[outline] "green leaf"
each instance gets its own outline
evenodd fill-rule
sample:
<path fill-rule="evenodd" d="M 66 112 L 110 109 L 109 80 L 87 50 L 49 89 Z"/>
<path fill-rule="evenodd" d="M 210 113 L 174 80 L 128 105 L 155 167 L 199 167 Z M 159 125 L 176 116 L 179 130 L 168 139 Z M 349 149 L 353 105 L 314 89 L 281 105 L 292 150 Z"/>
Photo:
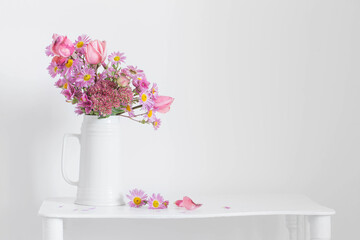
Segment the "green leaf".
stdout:
<path fill-rule="evenodd" d="M 124 113 L 125 111 L 121 109 L 117 108 L 112 108 L 112 115 L 116 115 Z"/>
<path fill-rule="evenodd" d="M 107 116 L 101 116 L 97 119 L 104 119 L 110 117 L 110 115 L 105 115 Z"/>
<path fill-rule="evenodd" d="M 72 104 L 74 104 L 78 103 L 78 99 L 74 98 L 72 101 Z"/>

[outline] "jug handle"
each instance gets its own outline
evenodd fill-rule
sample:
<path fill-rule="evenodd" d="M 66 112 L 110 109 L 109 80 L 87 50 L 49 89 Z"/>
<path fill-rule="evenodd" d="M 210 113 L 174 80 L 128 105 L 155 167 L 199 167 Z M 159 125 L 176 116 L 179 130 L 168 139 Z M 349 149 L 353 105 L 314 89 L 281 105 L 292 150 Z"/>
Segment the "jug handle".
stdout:
<path fill-rule="evenodd" d="M 68 138 L 73 137 L 77 138 L 80 144 L 80 134 L 65 134 L 63 140 L 62 154 L 61 163 L 61 167 L 62 175 L 64 179 L 68 184 L 76 186 L 78 185 L 78 181 L 73 181 L 69 179 L 67 173 L 66 175 L 65 166 L 65 161 L 64 159 L 66 146 L 68 139 Z"/>

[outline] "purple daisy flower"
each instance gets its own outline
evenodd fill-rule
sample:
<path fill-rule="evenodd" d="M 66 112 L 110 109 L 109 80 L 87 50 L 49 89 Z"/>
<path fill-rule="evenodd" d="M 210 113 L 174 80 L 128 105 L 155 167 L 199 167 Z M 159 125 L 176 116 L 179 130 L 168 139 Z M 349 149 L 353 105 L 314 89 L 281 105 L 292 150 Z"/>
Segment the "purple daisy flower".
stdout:
<path fill-rule="evenodd" d="M 168 201 L 164 201 L 164 198 L 159 194 L 152 194 L 151 198 L 150 196 L 149 199 L 148 203 L 149 205 L 149 209 L 163 209 L 167 208 L 168 204 Z"/>
<path fill-rule="evenodd" d="M 114 52 L 108 56 L 108 58 L 111 63 L 112 64 L 116 65 L 122 63 L 124 63 L 126 58 L 124 55 L 124 53 L 116 52 Z"/>
<path fill-rule="evenodd" d="M 90 41 L 90 40 L 89 36 L 85 35 L 80 35 L 82 36 L 79 36 L 77 40 L 76 40 L 74 45 L 77 52 L 79 52 L 81 54 L 85 54 L 85 50 L 87 45 Z"/>
<path fill-rule="evenodd" d="M 46 47 L 45 52 L 47 56 L 54 56 L 54 55 L 51 49 L 51 45 L 50 45 Z"/>
<path fill-rule="evenodd" d="M 160 119 L 155 117 L 152 123 L 153 126 L 156 131 L 158 128 L 159 128 L 161 124 L 161 120 Z"/>
<path fill-rule="evenodd" d="M 147 204 L 147 199 L 148 197 L 143 190 L 135 189 L 129 191 L 130 193 L 130 195 L 126 195 L 130 200 L 128 203 L 130 207 L 134 207 L 138 208 L 142 206 Z"/>
<path fill-rule="evenodd" d="M 155 99 L 158 97 L 158 87 L 156 83 L 153 83 L 153 85 L 150 90 L 151 94 L 152 94 L 152 98 Z"/>
<path fill-rule="evenodd" d="M 107 68 L 105 72 L 107 73 L 107 77 L 116 78 L 120 77 L 119 76 L 119 74 L 117 70 L 111 66 Z"/>
<path fill-rule="evenodd" d="M 137 80 L 138 75 L 144 74 L 144 71 L 140 69 L 139 69 L 135 66 L 136 67 L 132 66 L 127 66 L 127 69 L 129 73 L 129 76 L 135 80 L 136 78 Z"/>
<path fill-rule="evenodd" d="M 79 103 L 77 105 L 78 108 L 83 109 L 84 109 L 86 114 L 90 114 L 90 113 L 92 109 L 93 104 L 92 102 L 85 93 L 79 98 Z M 81 111 L 82 113 L 82 110 Z"/>
<path fill-rule="evenodd" d="M 58 75 L 60 73 L 60 69 L 59 68 L 55 62 L 51 62 L 47 69 L 48 69 L 49 73 L 53 79 L 54 77 L 55 79 L 56 75 Z"/>
<path fill-rule="evenodd" d="M 67 84 L 66 80 L 64 78 L 60 78 L 59 80 L 55 82 L 55 86 L 60 87 L 58 88 L 63 88 L 65 84 Z"/>
<path fill-rule="evenodd" d="M 75 82 L 75 85 L 80 88 L 92 86 L 90 85 L 94 84 L 95 74 L 95 70 L 91 68 L 85 68 L 87 69 L 82 69 L 79 73 L 79 74 Z"/>
<path fill-rule="evenodd" d="M 128 105 L 124 108 L 125 112 L 127 112 L 129 115 L 129 117 L 134 117 L 135 115 L 133 110 L 131 106 L 129 105 Z"/>
<path fill-rule="evenodd" d="M 121 76 L 122 76 L 126 77 L 131 78 L 131 73 L 130 75 L 129 69 L 125 68 L 123 68 L 123 70 L 122 68 L 120 72 Z"/>
<path fill-rule="evenodd" d="M 155 112 L 155 110 L 153 109 L 149 109 L 148 112 L 143 116 L 145 116 L 145 120 L 151 123 L 156 119 Z"/>
<path fill-rule="evenodd" d="M 70 84 L 66 83 L 64 84 L 64 88 L 61 92 L 61 94 L 63 94 L 66 98 L 69 102 L 70 101 L 74 98 L 75 94 L 75 88 Z"/>
<path fill-rule="evenodd" d="M 151 93 L 147 90 L 143 91 L 139 94 L 140 99 L 139 97 L 139 103 L 142 104 L 142 108 L 143 110 L 147 110 L 151 109 L 154 105 L 154 101 L 151 98 Z"/>
<path fill-rule="evenodd" d="M 69 58 L 66 62 L 64 66 L 64 72 L 63 70 L 62 74 L 67 76 L 69 79 L 71 75 L 72 76 L 74 68 L 75 69 L 79 69 L 79 65 L 81 65 L 82 64 L 79 59 L 73 59 Z"/>

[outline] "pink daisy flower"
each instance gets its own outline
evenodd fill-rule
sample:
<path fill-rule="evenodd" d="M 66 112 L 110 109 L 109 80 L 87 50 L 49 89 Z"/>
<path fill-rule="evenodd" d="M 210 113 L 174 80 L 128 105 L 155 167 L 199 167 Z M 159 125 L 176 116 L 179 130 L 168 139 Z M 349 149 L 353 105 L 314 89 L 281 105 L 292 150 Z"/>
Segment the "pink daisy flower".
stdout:
<path fill-rule="evenodd" d="M 129 105 L 128 105 L 124 108 L 125 112 L 127 112 L 129 116 L 130 117 L 134 117 L 135 115 L 133 110 L 131 106 Z"/>
<path fill-rule="evenodd" d="M 76 40 L 74 45 L 77 52 L 79 52 L 81 54 L 85 54 L 85 50 L 87 45 L 90 41 L 90 40 L 89 36 L 85 35 L 80 35 L 82 36 L 79 36 L 77 40 Z"/>
<path fill-rule="evenodd" d="M 64 86 L 64 88 L 61 92 L 61 94 L 62 94 L 66 97 L 67 101 L 71 101 L 74 97 L 75 96 L 75 92 L 76 92 L 74 87 L 70 84 L 66 83 Z"/>
<path fill-rule="evenodd" d="M 124 55 L 124 53 L 116 52 L 114 52 L 108 56 L 108 58 L 112 65 L 114 64 L 115 65 L 122 63 L 124 63 L 126 58 Z"/>
<path fill-rule="evenodd" d="M 118 78 L 119 76 L 119 74 L 117 70 L 111 66 L 109 67 L 104 71 L 107 73 L 107 77 Z"/>
<path fill-rule="evenodd" d="M 59 80 L 55 82 L 55 86 L 60 87 L 58 88 L 63 88 L 65 84 L 67 84 L 66 80 L 64 78 L 60 78 Z M 66 86 L 67 88 L 67 85 Z"/>
<path fill-rule="evenodd" d="M 60 69 L 59 68 L 55 62 L 51 62 L 47 69 L 48 69 L 49 73 L 53 79 L 54 77 L 55 79 L 56 75 L 58 75 L 60 73 Z"/>
<path fill-rule="evenodd" d="M 139 94 L 141 92 L 148 89 L 150 84 L 151 83 L 147 81 L 145 74 L 140 74 L 135 78 L 137 79 L 133 79 L 133 85 L 136 86 L 136 89 Z"/>
<path fill-rule="evenodd" d="M 153 109 L 149 109 L 148 112 L 143 116 L 145 116 L 145 120 L 151 123 L 156 119 L 155 112 L 155 110 Z"/>
<path fill-rule="evenodd" d="M 99 81 L 104 80 L 109 76 L 107 75 L 106 71 L 101 72 L 103 73 L 98 73 L 97 76 L 97 78 Z"/>
<path fill-rule="evenodd" d="M 161 124 L 161 120 L 158 118 L 154 118 L 154 119 L 152 123 L 153 126 L 156 131 L 160 126 Z"/>
<path fill-rule="evenodd" d="M 123 76 L 131 78 L 131 73 L 130 75 L 129 69 L 125 68 L 123 68 L 123 70 L 122 68 L 120 72 L 121 76 Z"/>
<path fill-rule="evenodd" d="M 50 45 L 46 47 L 45 52 L 47 56 L 54 56 L 54 55 L 51 49 L 51 45 Z"/>
<path fill-rule="evenodd" d="M 168 201 L 164 201 L 164 198 L 159 194 L 152 194 L 152 195 L 149 199 L 148 203 L 149 205 L 149 209 L 164 209 L 168 207 Z"/>
<path fill-rule="evenodd" d="M 91 100 L 90 101 L 88 97 L 85 93 L 79 98 L 79 102 L 77 106 L 78 108 L 83 109 L 84 109 L 86 114 L 90 114 L 90 113 L 92 109 L 93 104 Z M 81 113 L 83 113 L 82 110 L 81 111 Z M 77 112 L 77 111 L 78 110 L 74 111 Z"/>
<path fill-rule="evenodd" d="M 128 203 L 130 207 L 134 207 L 138 208 L 142 206 L 147 204 L 147 199 L 148 197 L 143 190 L 135 189 L 129 191 L 130 193 L 130 195 L 126 195 L 129 200 L 130 198 L 130 201 Z"/>
<path fill-rule="evenodd" d="M 131 66 L 127 66 L 127 69 L 129 73 L 130 77 L 133 77 L 131 78 L 136 79 L 138 75 L 143 74 L 143 70 L 136 68 L 138 67 Z"/>
<path fill-rule="evenodd" d="M 151 87 L 150 91 L 154 100 L 155 99 L 158 97 L 158 87 L 156 83 L 153 83 L 152 87 Z"/>
<path fill-rule="evenodd" d="M 75 85 L 80 88 L 87 87 L 92 86 L 90 85 L 94 84 L 95 74 L 95 70 L 91 68 L 85 68 L 87 69 L 82 69 L 79 74 L 75 82 Z"/>
<path fill-rule="evenodd" d="M 79 65 L 81 65 L 82 64 L 79 59 L 73 59 L 69 58 L 65 63 L 64 67 L 64 71 L 62 73 L 68 77 L 69 77 L 73 74 L 73 70 L 75 69 L 79 69 Z"/>
<path fill-rule="evenodd" d="M 142 108 L 143 110 L 147 110 L 151 109 L 154 105 L 154 101 L 151 99 L 151 95 L 149 91 L 146 90 L 142 92 L 139 95 L 139 103 L 142 104 Z"/>

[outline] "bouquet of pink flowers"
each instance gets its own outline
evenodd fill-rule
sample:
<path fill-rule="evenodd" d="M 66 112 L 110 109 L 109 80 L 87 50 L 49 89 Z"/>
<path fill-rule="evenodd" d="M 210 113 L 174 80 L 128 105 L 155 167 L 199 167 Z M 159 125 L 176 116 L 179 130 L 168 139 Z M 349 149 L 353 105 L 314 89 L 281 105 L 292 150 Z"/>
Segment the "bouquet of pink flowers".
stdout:
<path fill-rule="evenodd" d="M 144 71 L 134 66 L 124 66 L 126 57 L 120 52 L 113 52 L 107 57 L 106 41 L 92 40 L 86 35 L 79 36 L 75 42 L 70 41 L 67 37 L 54 34 L 52 44 L 45 48 L 47 56 L 51 56 L 52 60 L 48 68 L 49 74 L 54 78 L 58 76 L 55 86 L 62 89 L 61 93 L 65 96 L 66 101 L 76 105 L 75 112 L 78 114 L 95 115 L 101 118 L 106 118 L 110 116 L 121 116 L 126 117 L 141 123 L 148 123 L 153 125 L 156 130 L 159 127 L 161 122 L 156 116 L 156 112 L 163 113 L 168 112 L 174 99 L 170 97 L 159 95 L 157 84 L 148 82 Z"/>

